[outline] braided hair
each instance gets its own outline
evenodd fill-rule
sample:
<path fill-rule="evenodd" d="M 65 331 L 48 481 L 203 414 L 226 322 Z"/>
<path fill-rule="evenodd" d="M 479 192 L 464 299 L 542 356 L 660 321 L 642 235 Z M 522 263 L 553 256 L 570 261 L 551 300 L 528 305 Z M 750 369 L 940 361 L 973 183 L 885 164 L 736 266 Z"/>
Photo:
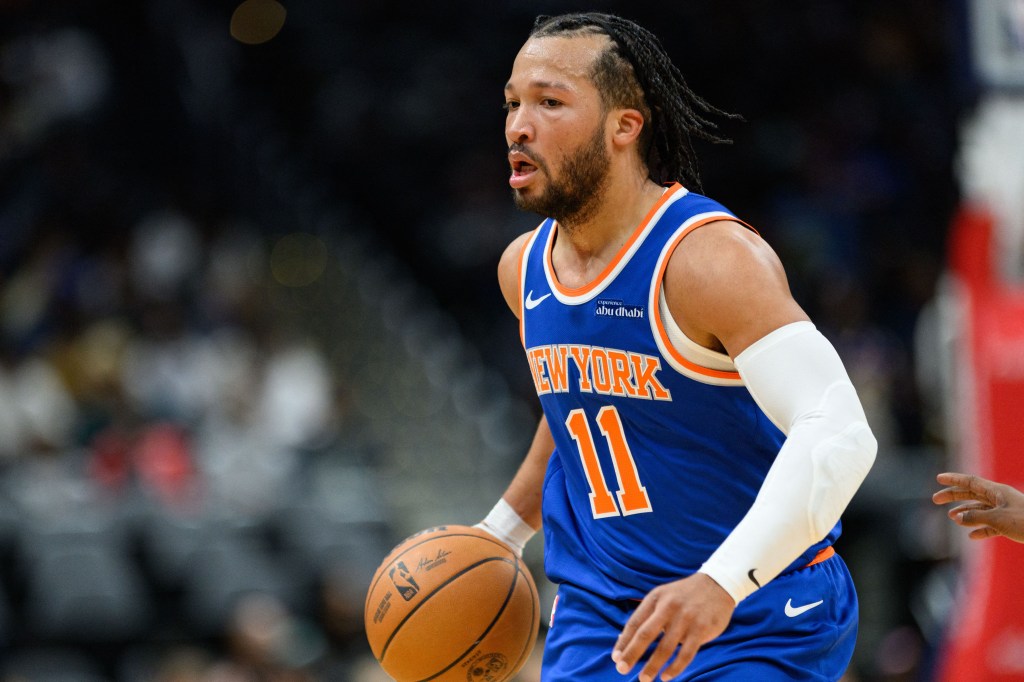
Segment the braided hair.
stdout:
<path fill-rule="evenodd" d="M 537 17 L 529 38 L 602 34 L 608 36 L 612 45 L 595 60 L 592 76 L 607 108 L 634 108 L 642 113 L 646 122 L 639 141 L 650 178 L 660 184 L 680 180 L 697 189 L 701 188 L 697 158 L 692 145 L 693 136 L 714 143 L 732 143 L 729 139 L 716 134 L 717 126 L 710 118 L 716 115 L 736 120 L 743 117 L 717 109 L 690 90 L 681 74 L 654 34 L 631 21 L 614 15 L 591 12 Z"/>

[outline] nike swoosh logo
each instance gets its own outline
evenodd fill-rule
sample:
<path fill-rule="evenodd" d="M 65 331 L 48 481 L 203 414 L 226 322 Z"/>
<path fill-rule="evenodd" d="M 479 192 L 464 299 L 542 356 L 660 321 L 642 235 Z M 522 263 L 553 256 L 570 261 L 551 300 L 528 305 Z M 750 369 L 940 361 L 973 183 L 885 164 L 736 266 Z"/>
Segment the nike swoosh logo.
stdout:
<path fill-rule="evenodd" d="M 761 585 L 755 577 L 754 574 L 757 569 L 752 569 L 748 572 L 748 576 L 751 581 L 760 589 Z"/>
<path fill-rule="evenodd" d="M 792 606 L 791 599 L 786 602 L 785 611 L 786 616 L 792 618 L 800 615 L 822 604 L 823 600 L 797 607 Z"/>
<path fill-rule="evenodd" d="M 528 294 L 524 302 L 526 309 L 531 310 L 538 306 L 542 302 L 552 294 L 550 292 L 536 299 L 531 298 L 533 294 L 532 289 Z"/>

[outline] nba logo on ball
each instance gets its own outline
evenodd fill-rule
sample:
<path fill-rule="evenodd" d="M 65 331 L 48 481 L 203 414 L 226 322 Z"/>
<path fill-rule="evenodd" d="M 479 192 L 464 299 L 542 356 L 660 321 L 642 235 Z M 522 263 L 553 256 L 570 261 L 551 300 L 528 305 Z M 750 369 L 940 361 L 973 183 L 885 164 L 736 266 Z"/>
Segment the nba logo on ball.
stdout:
<path fill-rule="evenodd" d="M 427 529 L 405 539 L 381 562 L 368 588 L 364 616 L 365 632 L 372 651 L 382 668 L 398 682 L 509 682 L 522 669 L 534 647 L 539 629 L 539 603 L 535 582 L 519 556 L 506 545 L 479 528 L 452 525 Z"/>
<path fill-rule="evenodd" d="M 389 577 L 404 600 L 409 601 L 414 598 L 419 591 L 419 587 L 415 580 L 408 569 L 403 562 L 399 562 L 390 570 Z"/>

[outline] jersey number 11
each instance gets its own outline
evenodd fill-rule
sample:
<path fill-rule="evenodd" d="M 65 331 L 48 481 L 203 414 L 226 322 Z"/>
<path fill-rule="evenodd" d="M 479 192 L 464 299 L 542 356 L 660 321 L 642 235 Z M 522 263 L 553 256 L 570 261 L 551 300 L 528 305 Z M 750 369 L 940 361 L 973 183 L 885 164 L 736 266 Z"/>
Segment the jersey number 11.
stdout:
<path fill-rule="evenodd" d="M 609 447 L 618 484 L 617 496 L 618 505 L 612 496 L 604 479 L 587 416 L 582 409 L 575 409 L 570 412 L 565 422 L 569 432 L 577 445 L 580 457 L 591 491 L 589 496 L 593 517 L 597 518 L 651 512 L 652 508 L 645 488 L 640 482 L 634 458 L 625 437 L 621 419 L 615 407 L 607 404 L 598 411 L 596 422 Z"/>

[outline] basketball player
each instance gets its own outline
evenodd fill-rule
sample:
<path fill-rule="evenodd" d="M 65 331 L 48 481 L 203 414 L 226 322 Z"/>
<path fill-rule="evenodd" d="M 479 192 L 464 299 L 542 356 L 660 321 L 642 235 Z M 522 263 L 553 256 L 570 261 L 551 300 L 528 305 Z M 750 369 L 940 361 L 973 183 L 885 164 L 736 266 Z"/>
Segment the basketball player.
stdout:
<path fill-rule="evenodd" d="M 968 501 L 948 510 L 948 516 L 960 526 L 975 528 L 968 534 L 971 539 L 981 539 L 998 536 L 1002 536 L 1024 544 L 1024 493 L 1008 485 L 991 481 L 977 476 L 960 473 L 941 473 L 936 478 L 941 485 L 949 486 L 933 494 L 933 503 L 940 505 L 952 502 Z"/>
<path fill-rule="evenodd" d="M 509 179 L 518 207 L 547 217 L 536 230 L 513 240 L 499 262 L 499 283 L 509 306 L 520 319 L 520 332 L 544 414 L 525 459 L 497 506 L 479 525 L 519 550 L 544 521 L 546 574 L 559 587 L 544 651 L 543 680 L 671 680 L 836 680 L 852 657 L 857 628 L 857 600 L 849 572 L 831 546 L 840 533 L 839 518 L 875 460 L 876 443 L 840 358 L 792 297 L 779 259 L 758 234 L 721 205 L 695 192 L 698 180 L 690 137 L 717 140 L 710 118 L 720 113 L 691 92 L 653 34 L 627 20 L 599 13 L 540 18 L 515 59 L 505 91 Z"/>

